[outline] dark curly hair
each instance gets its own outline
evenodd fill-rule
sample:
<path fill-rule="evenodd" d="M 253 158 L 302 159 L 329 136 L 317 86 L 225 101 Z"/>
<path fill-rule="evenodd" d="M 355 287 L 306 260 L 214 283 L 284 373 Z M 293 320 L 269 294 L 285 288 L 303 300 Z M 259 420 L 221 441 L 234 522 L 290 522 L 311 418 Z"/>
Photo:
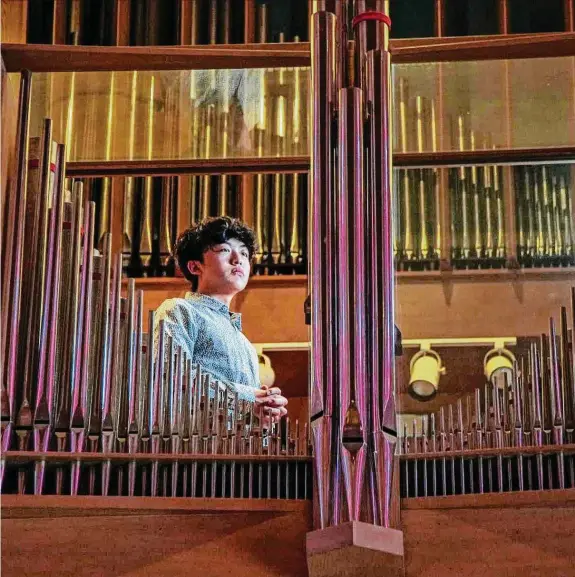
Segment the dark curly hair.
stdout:
<path fill-rule="evenodd" d="M 196 261 L 203 262 L 203 254 L 212 247 L 234 238 L 242 242 L 248 250 L 251 261 L 257 249 L 257 243 L 254 231 L 244 223 L 238 219 L 225 216 L 211 217 L 197 223 L 180 234 L 174 246 L 173 253 L 176 262 L 183 275 L 192 285 L 192 290 L 197 290 L 198 276 L 190 273 L 187 266 L 189 261 Z"/>

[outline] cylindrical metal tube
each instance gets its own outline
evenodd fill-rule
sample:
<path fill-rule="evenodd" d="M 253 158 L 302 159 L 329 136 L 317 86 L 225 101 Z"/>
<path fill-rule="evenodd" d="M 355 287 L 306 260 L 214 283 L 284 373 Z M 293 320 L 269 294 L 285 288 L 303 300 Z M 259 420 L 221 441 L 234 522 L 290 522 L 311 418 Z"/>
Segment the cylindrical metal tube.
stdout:
<path fill-rule="evenodd" d="M 357 213 L 355 207 L 365 205 L 362 198 L 364 188 L 363 175 L 363 117 L 362 94 L 358 88 L 342 88 L 339 92 L 339 116 L 338 137 L 339 151 L 337 171 L 338 177 L 338 191 L 335 209 L 338 234 L 337 245 L 339 264 L 336 276 L 339 301 L 339 306 L 336 325 L 338 333 L 337 357 L 339 364 L 339 403 L 340 429 L 342 437 L 342 463 L 348 516 L 351 521 L 359 521 L 364 476 L 365 444 L 365 337 L 364 333 L 365 297 L 362 275 L 353 275 L 351 271 L 363 269 L 364 231 L 361 212 Z M 356 286 L 353 280 L 359 278 L 360 286 Z M 362 251 L 356 251 L 356 244 Z"/>
<path fill-rule="evenodd" d="M 324 239 L 330 236 L 334 226 L 333 218 L 335 187 L 332 169 L 333 145 L 332 123 L 335 106 L 335 41 L 336 19 L 332 13 L 320 12 L 313 15 L 312 26 L 312 80 L 314 97 L 312 106 L 313 134 L 311 169 L 310 220 L 310 268 L 312 331 L 311 336 L 311 387 L 310 410 L 312 435 L 315 457 L 314 493 L 316 497 L 316 514 L 320 529 L 329 525 L 330 486 L 332 459 L 331 419 L 333 408 L 334 367 L 333 354 L 335 319 L 332 304 L 337 297 L 335 289 L 334 250 Z M 340 451 L 335 444 L 335 452 Z"/>
<path fill-rule="evenodd" d="M 371 108 L 369 141 L 370 151 L 368 198 L 367 206 L 371 213 L 369 221 L 371 244 L 368 254 L 372 254 L 370 272 L 371 283 L 367 287 L 370 298 L 366 321 L 371 330 L 367 333 L 368 353 L 368 366 L 372 367 L 369 383 L 371 390 L 371 424 L 374 441 L 379 523 L 388 528 L 391 523 L 391 505 L 393 457 L 397 437 L 396 426 L 394 384 L 394 269 L 393 264 L 392 199 L 391 112 L 391 66 L 389 52 L 377 50 L 369 53 L 367 59 L 367 97 Z"/>
<path fill-rule="evenodd" d="M 21 75 L 16 142 L 16 169 L 15 184 L 7 198 L 7 206 L 2 208 L 6 213 L 2 242 L 2 310 L 1 315 L 2 323 L 1 330 L 3 337 L 1 371 L 2 419 L 4 423 L 12 422 L 18 409 L 15 405 L 17 370 L 17 354 L 19 347 L 19 328 L 21 301 L 25 214 L 27 192 L 30 112 L 32 80 L 30 72 L 26 71 Z M 2 449 L 7 450 L 10 440 L 10 430 L 2 440 Z"/>

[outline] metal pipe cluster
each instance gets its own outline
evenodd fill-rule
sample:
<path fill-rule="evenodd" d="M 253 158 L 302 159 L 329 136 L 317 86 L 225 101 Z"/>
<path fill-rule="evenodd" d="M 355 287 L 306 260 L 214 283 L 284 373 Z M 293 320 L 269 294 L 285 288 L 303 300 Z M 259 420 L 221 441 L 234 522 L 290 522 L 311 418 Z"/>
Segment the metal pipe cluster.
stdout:
<path fill-rule="evenodd" d="M 405 428 L 400 448 L 402 455 L 402 497 L 416 497 L 476 493 L 573 488 L 575 484 L 575 356 L 571 334 L 575 325 L 575 287 L 572 291 L 572 321 L 569 330 L 567 308 L 561 307 L 558 335 L 555 319 L 551 317 L 549 332 L 530 342 L 527 355 L 516 362 L 513 371 L 500 373 L 481 389 L 426 417 L 420 429 L 414 420 L 412 431 Z"/>
<path fill-rule="evenodd" d="M 198 367 L 167 337 L 161 320 L 156 345 L 153 336 L 154 312 L 149 312 L 148 335 L 144 331 L 144 295 L 130 278 L 125 292 L 122 287 L 122 255 L 111 255 L 111 234 L 104 235 L 101 251 L 96 249 L 95 203 L 86 200 L 81 182 L 74 183 L 72 191 L 66 190 L 64 146 L 52 142 L 52 122 L 46 118 L 42 137 L 28 142 L 31 75 L 23 73 L 18 123 L 18 171 L 5 201 L 2 273 L 2 386 L 1 393 L 3 490 L 26 492 L 157 495 L 160 490 L 170 495 L 301 497 L 307 493 L 308 424 L 282 425 L 265 431 L 252 403 L 239 401 L 233 387 L 216 381 Z M 169 485 L 159 480 L 159 469 L 169 475 Z M 6 466 L 15 475 L 6 475 Z M 33 468 L 18 464 L 23 460 Z M 187 465 L 178 466 L 180 457 Z"/>
<path fill-rule="evenodd" d="M 505 212 L 512 207 L 505 207 L 503 167 L 496 165 L 477 166 L 453 168 L 448 172 L 451 236 L 452 240 L 451 257 L 454 268 L 502 268 L 505 264 L 506 250 L 505 227 Z M 454 123 L 454 138 L 460 151 L 468 150 L 473 151 L 481 147 L 489 148 L 491 136 L 479 134 L 468 126 L 467 115 L 459 115 Z"/>
<path fill-rule="evenodd" d="M 396 438 L 393 366 L 394 343 L 393 278 L 390 97 L 391 79 L 388 3 L 377 0 L 338 1 L 315 2 L 312 23 L 313 140 L 312 151 L 310 215 L 311 242 L 310 265 L 312 345 L 311 352 L 311 422 L 315 468 L 314 472 L 317 528 L 322 528 L 348 521 L 365 521 L 388 527 L 392 526 L 392 472 Z"/>
<path fill-rule="evenodd" d="M 397 270 L 411 270 L 434 269 L 438 267 L 440 257 L 445 258 L 441 253 L 441 238 L 439 182 L 439 174 L 437 169 L 398 169 L 397 174 L 398 181 L 397 222 L 395 229 L 394 253 Z M 408 82 L 400 77 L 395 97 L 398 103 L 398 150 L 403 153 L 413 150 L 420 152 L 430 149 L 437 152 L 438 133 L 435 101 L 424 98 L 420 95 L 410 98 Z"/>
<path fill-rule="evenodd" d="M 519 262 L 526 267 L 575 266 L 575 214 L 573 204 L 573 165 L 544 165 L 542 166 L 526 166 L 516 167 L 514 172 L 516 187 L 516 214 Z"/>

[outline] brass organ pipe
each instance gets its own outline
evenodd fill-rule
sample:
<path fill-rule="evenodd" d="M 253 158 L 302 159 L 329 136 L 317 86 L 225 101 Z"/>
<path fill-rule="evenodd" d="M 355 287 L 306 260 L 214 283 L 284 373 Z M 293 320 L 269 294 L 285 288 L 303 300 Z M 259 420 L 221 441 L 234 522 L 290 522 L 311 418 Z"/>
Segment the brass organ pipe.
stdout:
<path fill-rule="evenodd" d="M 258 248 L 258 252 L 256 256 L 256 261 L 261 263 L 267 260 L 269 256 L 269 242 L 268 217 L 269 203 L 267 197 L 266 185 L 268 181 L 265 175 L 260 173 L 255 175 L 255 186 L 254 219 Z M 256 123 L 254 127 L 254 146 L 258 157 L 263 156 L 267 140 L 267 74 L 266 69 L 261 68 L 258 73 L 261 90 L 259 97 L 259 105 L 257 111 Z M 257 11 L 258 26 L 257 35 L 257 43 L 263 43 L 267 41 L 267 4 L 257 4 Z"/>
<path fill-rule="evenodd" d="M 273 210 L 271 240 L 271 260 L 275 265 L 285 260 L 285 232 L 286 222 L 285 199 L 285 187 L 286 175 L 282 173 L 275 173 L 272 178 L 273 185 L 272 192 L 272 206 Z M 286 88 L 285 79 L 285 71 L 282 67 L 278 73 L 279 90 L 273 100 L 273 113 L 274 117 L 273 134 L 273 140 L 276 156 L 285 156 L 286 144 L 286 122 L 287 102 L 284 92 Z M 279 42 L 284 43 L 284 35 L 280 32 Z"/>
<path fill-rule="evenodd" d="M 96 238 L 98 248 L 103 249 L 104 237 L 106 233 L 110 232 L 111 220 L 111 196 L 112 192 L 111 187 L 112 182 L 110 178 L 102 178 L 101 183 L 99 225 Z M 110 160 L 112 155 L 112 144 L 113 140 L 112 136 L 113 130 L 115 93 L 115 73 L 113 70 L 110 74 L 110 82 L 106 120 L 105 153 L 105 160 Z"/>
<path fill-rule="evenodd" d="M 212 104 L 208 104 L 204 109 L 205 117 L 204 131 L 203 152 L 202 157 L 208 159 L 212 157 L 212 139 L 213 137 L 212 130 L 214 126 L 215 114 L 215 106 Z M 200 213 L 200 219 L 203 220 L 210 214 L 211 198 L 211 175 L 202 175 L 201 178 L 200 201 L 199 205 Z"/>
<path fill-rule="evenodd" d="M 539 174 L 537 167 L 533 167 L 534 185 L 534 203 L 536 223 L 536 231 L 535 236 L 536 240 L 535 247 L 535 254 L 537 257 L 541 257 L 545 255 L 546 243 L 544 236 L 545 232 L 544 219 L 542 204 Z"/>
<path fill-rule="evenodd" d="M 403 233 L 403 241 L 401 244 L 402 256 L 409 260 L 414 257 L 413 236 L 411 208 L 411 191 L 409 174 L 407 170 L 401 171 L 401 188 L 403 195 L 403 210 L 401 226 Z M 401 152 L 407 152 L 408 147 L 407 136 L 407 104 L 406 83 L 405 79 L 399 78 L 399 139 Z"/>
<path fill-rule="evenodd" d="M 556 174 L 553 174 L 551 178 L 551 201 L 552 207 L 551 207 L 553 222 L 553 226 L 555 234 L 554 241 L 555 239 L 555 255 L 559 256 L 563 256 L 565 253 L 564 237 L 562 233 L 560 206 L 558 195 L 558 180 Z"/>
<path fill-rule="evenodd" d="M 227 158 L 230 153 L 230 130 L 233 130 L 230 113 L 230 96 L 229 92 L 230 86 L 230 70 L 221 71 L 224 81 L 222 110 L 220 114 L 220 126 L 218 131 L 222 139 L 222 150 L 221 154 L 223 158 Z M 229 200 L 230 175 L 222 174 L 219 179 L 218 204 L 218 215 L 228 214 Z M 223 0 L 223 8 L 221 8 L 221 13 L 223 22 L 222 29 L 222 44 L 230 44 L 231 22 L 231 9 L 230 0 Z"/>
<path fill-rule="evenodd" d="M 488 258 L 492 258 L 495 256 L 494 251 L 494 235 L 492 217 L 493 206 L 492 205 L 492 196 L 493 192 L 492 188 L 491 167 L 485 164 L 482 169 L 484 187 L 485 201 L 485 256 Z M 487 148 L 486 143 L 483 147 Z"/>
<path fill-rule="evenodd" d="M 434 200 L 435 212 L 435 224 L 434 247 L 434 252 L 438 259 L 446 257 L 442 253 L 442 234 L 443 236 L 441 213 L 442 208 L 440 203 L 439 184 L 439 171 L 436 169 L 432 169 L 432 176 Z M 431 100 L 431 144 L 432 152 L 436 153 L 438 149 L 437 138 L 437 126 L 435 101 Z"/>
<path fill-rule="evenodd" d="M 144 268 L 149 270 L 152 260 L 152 242 L 154 181 L 152 177 L 148 176 L 144 178 L 144 184 L 142 194 L 142 203 L 140 215 L 140 245 L 139 249 L 140 255 Z M 146 150 L 148 159 L 151 160 L 153 156 L 154 111 L 155 81 L 154 76 L 150 72 L 149 97 L 147 115 L 147 135 Z"/>
<path fill-rule="evenodd" d="M 129 256 L 133 249 L 134 218 L 135 186 L 135 181 L 134 177 L 128 177 L 124 178 L 123 226 L 122 251 Z M 130 97 L 130 111 L 128 137 L 128 156 L 130 160 L 134 158 L 135 141 L 136 119 L 137 88 L 138 84 L 138 71 L 133 71 L 131 76 Z"/>
<path fill-rule="evenodd" d="M 175 214 L 176 208 L 174 201 L 174 195 L 177 184 L 177 177 L 163 177 L 161 183 L 161 204 L 160 217 L 159 246 L 160 258 L 163 258 L 160 265 L 161 267 L 160 271 L 164 272 L 170 264 L 172 257 L 172 231 L 173 215 Z"/>
<path fill-rule="evenodd" d="M 505 231 L 504 216 L 503 193 L 501 186 L 500 172 L 501 168 L 497 165 L 494 165 L 494 187 L 496 208 L 497 224 L 496 258 L 502 258 L 505 254 Z"/>
<path fill-rule="evenodd" d="M 553 226 L 553 221 L 551 209 L 551 201 L 549 195 L 548 179 L 547 168 L 542 165 L 541 170 L 542 191 L 543 207 L 545 222 L 545 256 L 549 257 L 556 255 L 556 245 L 555 232 Z"/>
<path fill-rule="evenodd" d="M 426 216 L 428 202 L 426 186 L 425 169 L 418 169 L 418 176 L 419 224 L 419 240 L 417 254 L 418 258 L 424 259 L 427 258 L 429 250 L 429 244 L 427 232 L 427 220 Z M 423 99 L 419 94 L 416 98 L 416 121 L 417 143 L 418 152 L 422 153 L 424 148 L 423 137 Z"/>
<path fill-rule="evenodd" d="M 209 0 L 208 24 L 208 28 L 209 44 L 217 44 L 217 28 L 218 0 Z"/>
<path fill-rule="evenodd" d="M 461 196 L 461 226 L 462 230 L 461 239 L 461 249 L 463 258 L 467 259 L 470 255 L 469 217 L 468 198 L 466 167 L 461 167 L 459 170 L 459 192 Z M 459 151 L 465 151 L 463 116 L 459 115 L 458 118 L 458 135 Z"/>
<path fill-rule="evenodd" d="M 528 256 L 535 256 L 536 252 L 535 243 L 535 229 L 533 216 L 535 208 L 534 204 L 531 199 L 532 189 L 531 171 L 530 167 L 524 167 L 525 183 L 525 205 L 527 213 L 527 236 L 526 241 Z"/>
<path fill-rule="evenodd" d="M 298 173 L 294 173 L 291 177 L 291 190 L 287 188 L 291 195 L 291 203 L 290 210 L 291 226 L 288 232 L 289 246 L 288 245 L 289 262 L 294 263 L 298 263 L 302 256 L 302 238 L 304 233 L 300 228 L 300 179 L 303 177 Z M 301 112 L 302 102 L 301 71 L 298 66 L 293 69 L 293 78 L 294 86 L 292 110 L 292 124 L 291 122 L 293 154 L 298 154 L 301 148 L 302 134 Z M 296 36 L 293 42 L 299 42 L 299 38 Z"/>
<path fill-rule="evenodd" d="M 567 183 L 564 175 L 560 175 L 560 202 L 563 237 L 563 242 L 565 254 L 569 256 L 574 256 L 573 216 L 571 196 L 567 187 Z"/>
<path fill-rule="evenodd" d="M 482 236 L 480 213 L 480 194 L 477 167 L 473 165 L 471 168 L 471 185 L 473 197 L 473 250 L 475 258 L 481 258 L 484 254 L 484 244 Z M 475 130 L 470 130 L 470 148 L 472 151 L 476 150 L 476 139 Z"/>

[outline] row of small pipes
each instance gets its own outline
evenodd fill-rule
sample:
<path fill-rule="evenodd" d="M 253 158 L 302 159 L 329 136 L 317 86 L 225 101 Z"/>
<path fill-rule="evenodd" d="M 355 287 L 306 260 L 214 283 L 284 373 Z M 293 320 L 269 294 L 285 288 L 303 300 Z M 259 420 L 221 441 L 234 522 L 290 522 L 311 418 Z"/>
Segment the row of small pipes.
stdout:
<path fill-rule="evenodd" d="M 561 307 L 558 336 L 554 318 L 550 319 L 549 333 L 530 343 L 527 355 L 516 362 L 513 370 L 499 373 L 482 389 L 476 389 L 474 393 L 425 417 L 420 428 L 415 420 L 411 432 L 406 424 L 400 446 L 402 457 L 402 492 L 404 497 L 416 497 L 455 494 L 533 490 L 575 487 L 575 355 L 571 333 L 575 324 L 575 287 L 572 291 L 572 322 L 569 330 L 567 308 Z"/>
<path fill-rule="evenodd" d="M 219 214 L 238 214 L 244 185 L 240 177 L 232 175 L 209 175 L 154 178 L 124 178 L 123 249 L 125 270 L 129 276 L 174 276 L 175 270 L 171 253 L 178 225 L 176 217 L 184 211 L 190 223 Z M 521 166 L 515 169 L 518 264 L 526 267 L 575 266 L 571 173 L 569 165 Z M 455 268 L 500 268 L 505 264 L 504 206 L 500 167 L 484 166 L 449 169 L 451 216 L 451 260 Z M 261 174 L 252 177 L 254 202 L 251 218 L 260 248 L 255 257 L 256 273 L 305 273 L 307 258 L 307 174 L 279 173 L 272 175 Z M 437 202 L 438 171 L 434 169 L 413 169 L 398 171 L 397 215 L 403 228 L 396 229 L 394 257 L 396 270 L 436 269 L 441 256 L 440 231 L 436 216 L 441 207 Z M 97 204 L 97 246 L 101 246 L 103 236 L 111 227 L 109 212 L 110 179 L 85 180 Z M 543 176 L 545 186 L 531 183 Z"/>
<path fill-rule="evenodd" d="M 144 333 L 144 292 L 135 290 L 135 280 L 129 279 L 125 297 L 122 288 L 122 255 L 111 254 L 111 234 L 104 234 L 100 250 L 96 249 L 95 203 L 86 199 L 81 181 L 75 183 L 71 191 L 66 189 L 64 145 L 53 143 L 52 122 L 46 118 L 35 161 L 30 163 L 29 122 L 31 75 L 22 74 L 18 122 L 17 172 L 3 201 L 5 229 L 2 241 L 2 383 L 1 398 L 2 436 L 2 482 L 5 475 L 6 451 L 45 453 L 49 451 L 77 456 L 70 462 L 68 483 L 62 465 L 56 466 L 55 492 L 95 491 L 94 465 L 85 463 L 82 454 L 160 455 L 205 455 L 226 457 L 237 454 L 239 459 L 289 457 L 299 460 L 309 454 L 307 425 L 273 425 L 266 433 L 251 404 L 238 400 L 231 388 L 204 375 L 165 334 L 160 320 L 156 350 L 153 341 L 154 313 L 149 313 L 148 334 Z M 18 492 L 44 492 L 47 460 L 39 457 L 35 462 L 32 484 L 25 468 L 15 467 Z M 243 492 L 243 480 L 236 490 L 234 465 L 226 482 L 216 480 L 217 474 L 212 472 L 210 486 L 205 484 L 206 466 L 202 466 L 201 487 L 194 494 L 215 494 L 214 483 L 228 496 Z M 198 482 L 192 462 L 189 488 L 172 468 L 170 486 L 190 494 Z M 115 492 L 133 494 L 136 486 L 134 465 L 129 466 Z M 112 457 L 101 462 L 100 494 L 109 493 Z M 142 485 L 143 494 L 158 494 L 157 465 L 152 464 L 149 483 Z M 255 481 L 249 472 L 247 495 L 264 495 L 266 488 L 259 483 L 263 469 Z M 91 471 L 86 487 L 81 482 L 85 469 Z"/>
<path fill-rule="evenodd" d="M 572 167 L 556 165 L 515 167 L 516 197 L 516 213 L 518 237 L 518 256 L 521 263 L 527 266 L 575 265 L 575 238 Z"/>

